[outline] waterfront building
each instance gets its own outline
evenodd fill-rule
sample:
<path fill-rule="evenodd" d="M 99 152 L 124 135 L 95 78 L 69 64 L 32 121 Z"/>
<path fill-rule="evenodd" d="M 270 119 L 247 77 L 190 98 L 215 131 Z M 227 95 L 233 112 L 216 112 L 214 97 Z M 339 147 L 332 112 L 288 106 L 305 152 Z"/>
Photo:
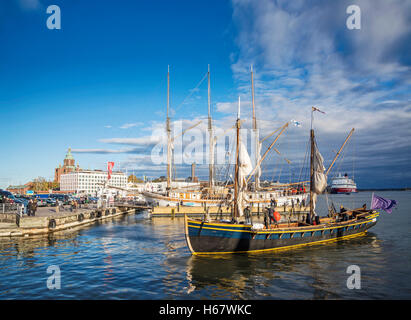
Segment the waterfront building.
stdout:
<path fill-rule="evenodd" d="M 92 195 L 96 195 L 97 192 L 102 189 L 107 181 L 108 175 L 108 171 L 96 170 L 81 170 L 60 175 L 60 191 L 66 191 L 73 190 L 78 193 L 83 193 Z M 125 189 L 127 186 L 127 177 L 125 173 L 121 172 L 116 172 L 112 171 L 111 178 L 107 184 L 108 187 L 121 188 Z"/>
<path fill-rule="evenodd" d="M 23 185 L 9 186 L 6 190 L 11 192 L 15 194 L 25 195 L 27 192 L 27 191 L 31 190 L 32 186 L 32 182 L 30 182 Z"/>
<path fill-rule="evenodd" d="M 55 168 L 55 176 L 54 181 L 60 183 L 60 178 L 62 174 L 64 174 L 72 172 L 77 172 L 81 171 L 81 170 L 78 164 L 76 166 L 75 164 L 75 160 L 71 153 L 71 148 L 69 147 L 65 158 L 63 162 L 63 166 L 59 165 L 59 167 Z"/>

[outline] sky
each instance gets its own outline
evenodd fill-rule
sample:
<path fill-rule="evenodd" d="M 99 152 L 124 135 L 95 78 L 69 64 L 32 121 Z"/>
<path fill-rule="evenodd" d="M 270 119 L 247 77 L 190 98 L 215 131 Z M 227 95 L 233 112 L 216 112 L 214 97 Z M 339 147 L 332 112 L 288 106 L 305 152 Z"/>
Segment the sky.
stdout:
<path fill-rule="evenodd" d="M 351 128 L 356 130 L 330 174 L 330 178 L 340 172 L 354 177 L 359 188 L 402 188 L 411 186 L 411 90 L 411 28 L 411 2 L 403 0 L 297 1 L 249 0 L 166 1 L 96 0 L 13 0 L 0 2 L 0 97 L 2 150 L 0 160 L 0 188 L 25 183 L 39 176 L 53 179 L 55 167 L 62 163 L 69 146 L 82 169 L 105 169 L 108 161 L 115 161 L 115 168 L 141 176 L 156 177 L 165 174 L 165 163 L 158 159 L 164 147 L 167 92 L 167 67 L 170 66 L 170 115 L 174 134 L 203 121 L 175 142 L 175 158 L 177 178 L 190 176 L 189 165 L 196 160 L 198 177 L 207 179 L 207 69 L 210 64 L 211 110 L 215 129 L 221 135 L 234 124 L 240 95 L 245 142 L 252 154 L 250 66 L 253 64 L 256 114 L 262 138 L 291 120 L 302 122 L 300 128 L 290 125 L 275 145 L 280 154 L 271 151 L 262 164 L 263 179 L 286 181 L 307 177 L 307 146 L 310 126 L 311 106 L 315 106 L 326 113 L 315 113 L 313 123 L 318 145 L 328 167 Z M 361 28 L 352 30 L 347 27 L 347 7 L 353 3 L 361 9 Z M 61 14 L 61 29 L 47 29 L 47 8 L 50 4 L 59 6 Z M 218 139 L 216 157 L 224 160 L 228 149 L 225 138 Z M 227 178 L 227 166 L 219 163 L 216 170 L 219 178 Z M 263 153 L 275 136 L 263 142 Z"/>

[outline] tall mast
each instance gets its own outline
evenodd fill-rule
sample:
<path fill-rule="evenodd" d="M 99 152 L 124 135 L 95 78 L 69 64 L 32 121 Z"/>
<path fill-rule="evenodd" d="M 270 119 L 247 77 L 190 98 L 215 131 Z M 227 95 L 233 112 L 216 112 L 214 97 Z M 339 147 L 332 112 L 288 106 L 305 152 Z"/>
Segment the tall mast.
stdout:
<path fill-rule="evenodd" d="M 288 126 L 290 124 L 287 122 L 281 129 L 280 133 L 279 133 L 275 139 L 270 145 L 267 149 L 266 151 L 261 158 L 257 163 L 254 168 L 249 175 L 246 181 L 247 185 L 252 176 L 256 171 L 257 169 L 261 164 L 263 160 L 264 160 L 268 153 L 275 144 L 279 138 Z"/>
<path fill-rule="evenodd" d="M 255 140 L 255 164 L 257 165 L 259 161 L 260 149 L 259 132 L 257 127 L 257 123 L 255 113 L 254 92 L 253 68 L 251 64 L 251 81 L 252 101 L 253 122 L 253 128 Z M 255 190 L 258 190 L 260 187 L 260 177 L 261 171 L 256 169 L 255 174 Z"/>
<path fill-rule="evenodd" d="M 214 181 L 214 140 L 212 127 L 211 108 L 210 86 L 210 65 L 208 65 L 208 120 L 209 142 L 209 187 L 213 189 Z"/>
<path fill-rule="evenodd" d="M 253 129 L 255 130 L 257 129 L 257 125 L 255 113 L 254 95 L 254 88 L 253 71 L 253 67 L 251 64 L 251 80 L 252 98 L 252 103 L 253 121 Z"/>
<path fill-rule="evenodd" d="M 239 95 L 238 104 L 238 111 L 236 125 L 236 159 L 235 167 L 234 188 L 234 211 L 233 213 L 235 218 L 239 216 L 238 203 L 239 187 L 239 183 L 238 179 L 239 171 L 238 165 L 239 161 L 239 149 L 240 129 L 241 124 L 240 119 L 240 97 Z"/>
<path fill-rule="evenodd" d="M 328 174 L 332 168 L 335 162 L 339 156 L 345 145 L 352 135 L 355 129 L 353 127 L 352 129 L 345 140 L 341 147 L 335 156 L 332 162 L 327 170 L 325 174 L 328 175 Z"/>
<path fill-rule="evenodd" d="M 169 71 L 169 67 L 168 65 L 167 82 L 167 116 L 166 121 L 167 141 L 167 190 L 171 190 L 171 179 L 172 175 L 171 160 L 172 155 L 171 144 L 171 130 L 170 126 L 169 109 L 169 97 L 170 99 L 169 86 L 170 78 Z"/>
<path fill-rule="evenodd" d="M 314 192 L 313 191 L 313 182 L 314 168 L 313 164 L 314 156 L 314 131 L 311 127 L 310 134 L 310 143 L 311 147 L 310 156 L 310 215 L 311 219 L 312 219 L 314 215 L 313 208 L 313 196 Z"/>

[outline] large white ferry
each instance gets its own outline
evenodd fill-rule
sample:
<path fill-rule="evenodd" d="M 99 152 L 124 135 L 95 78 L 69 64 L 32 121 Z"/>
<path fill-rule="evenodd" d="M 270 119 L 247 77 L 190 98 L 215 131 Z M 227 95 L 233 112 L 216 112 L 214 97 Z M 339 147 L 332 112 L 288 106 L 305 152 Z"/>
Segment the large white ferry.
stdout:
<path fill-rule="evenodd" d="M 331 188 L 331 193 L 353 193 L 357 192 L 357 188 L 356 184 L 352 179 L 348 178 L 348 176 L 346 173 L 343 177 L 340 172 L 338 176 L 332 179 L 331 185 L 330 190 Z"/>

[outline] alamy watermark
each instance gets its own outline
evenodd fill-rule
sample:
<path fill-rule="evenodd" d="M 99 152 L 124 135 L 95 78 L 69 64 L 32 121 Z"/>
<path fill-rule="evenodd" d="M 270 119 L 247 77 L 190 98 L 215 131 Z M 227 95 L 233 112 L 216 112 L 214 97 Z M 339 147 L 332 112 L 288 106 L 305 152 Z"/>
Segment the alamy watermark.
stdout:
<path fill-rule="evenodd" d="M 348 289 L 352 290 L 353 289 L 361 289 L 361 271 L 359 266 L 355 265 L 351 265 L 347 267 L 346 273 L 351 275 L 347 278 L 346 284 Z"/>
<path fill-rule="evenodd" d="M 50 265 L 47 269 L 47 274 L 51 274 L 47 279 L 46 285 L 49 290 L 60 289 L 61 289 L 61 272 L 59 267 L 55 265 Z"/>
<path fill-rule="evenodd" d="M 61 29 L 61 11 L 59 6 L 55 5 L 51 5 L 47 7 L 47 11 L 46 12 L 51 15 L 48 17 L 46 22 L 47 28 L 51 30 L 56 29 L 58 30 Z"/>
<path fill-rule="evenodd" d="M 346 19 L 346 25 L 349 30 L 360 29 L 361 29 L 361 10 L 359 6 L 357 5 L 351 5 L 347 7 L 346 12 L 346 13 L 351 15 Z"/>
<path fill-rule="evenodd" d="M 210 164 L 210 143 L 213 145 L 212 158 L 215 165 L 235 164 L 236 144 L 236 128 L 226 130 L 219 128 L 215 128 L 210 142 L 210 135 L 208 130 L 196 127 L 184 132 L 183 127 L 183 121 L 173 121 L 173 129 L 171 135 L 172 162 L 175 164 L 191 164 L 195 162 L 197 165 Z M 167 137 L 163 128 L 158 128 L 152 132 L 150 144 L 154 146 L 151 151 L 151 160 L 153 164 L 159 165 L 167 163 L 167 146 L 168 144 Z M 245 148 L 250 144 L 250 158 L 252 162 L 255 158 L 256 142 L 257 141 L 254 130 L 244 128 L 240 130 L 241 141 Z"/>

